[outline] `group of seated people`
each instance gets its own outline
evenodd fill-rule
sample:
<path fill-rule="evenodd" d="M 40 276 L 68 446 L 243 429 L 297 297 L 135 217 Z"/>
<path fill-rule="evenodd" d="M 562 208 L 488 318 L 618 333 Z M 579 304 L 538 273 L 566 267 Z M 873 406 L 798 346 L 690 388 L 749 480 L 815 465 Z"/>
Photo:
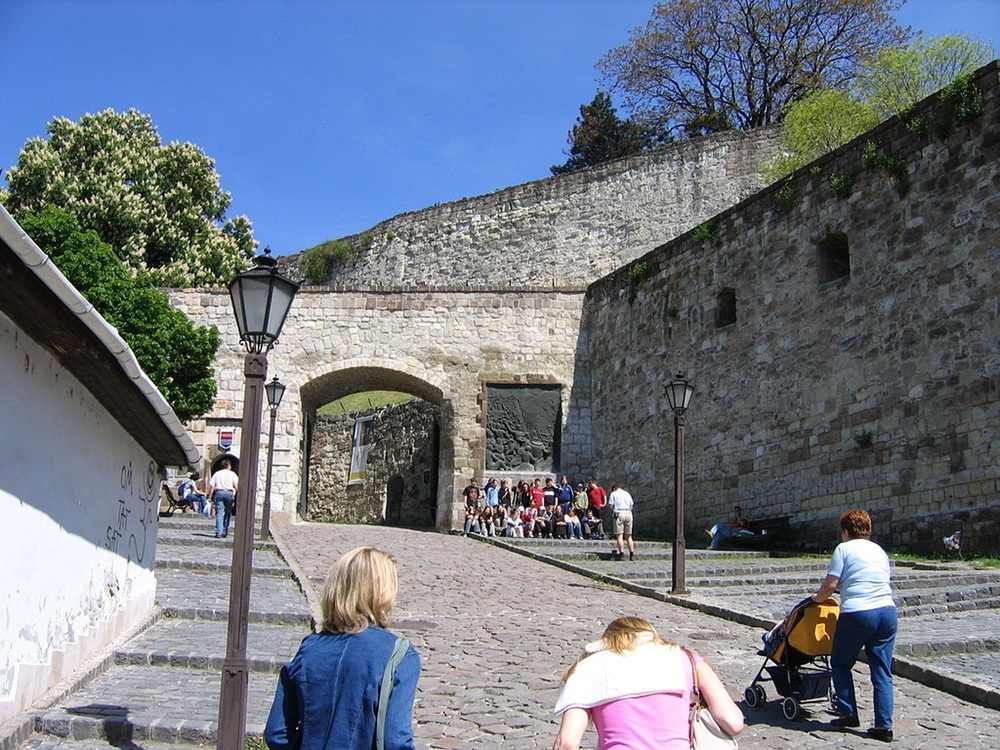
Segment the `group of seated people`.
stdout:
<path fill-rule="evenodd" d="M 603 511 L 607 502 L 606 491 L 592 479 L 586 487 L 582 482 L 574 487 L 564 474 L 557 485 L 550 476 L 543 486 L 541 478 L 535 478 L 532 483 L 522 481 L 514 488 L 508 479 L 500 481 L 490 477 L 482 487 L 474 479 L 464 490 L 465 508 L 464 532 L 489 536 L 576 539 L 604 539 Z"/>

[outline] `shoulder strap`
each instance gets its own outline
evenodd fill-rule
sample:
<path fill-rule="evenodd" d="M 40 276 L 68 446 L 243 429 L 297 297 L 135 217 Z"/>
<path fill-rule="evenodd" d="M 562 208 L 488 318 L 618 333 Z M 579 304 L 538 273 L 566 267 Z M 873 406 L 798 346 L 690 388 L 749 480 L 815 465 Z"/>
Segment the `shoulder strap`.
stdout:
<path fill-rule="evenodd" d="M 385 722 L 396 671 L 410 646 L 410 642 L 405 638 L 397 637 L 393 650 L 387 663 L 383 674 L 379 697 L 376 728 L 376 750 L 384 750 Z"/>
<path fill-rule="evenodd" d="M 698 683 L 697 668 L 693 653 L 687 647 L 681 647 L 688 659 L 690 665 L 692 678 L 692 686 L 689 713 L 689 746 L 694 749 L 694 723 L 696 719 L 697 712 L 701 704 L 701 697 Z"/>

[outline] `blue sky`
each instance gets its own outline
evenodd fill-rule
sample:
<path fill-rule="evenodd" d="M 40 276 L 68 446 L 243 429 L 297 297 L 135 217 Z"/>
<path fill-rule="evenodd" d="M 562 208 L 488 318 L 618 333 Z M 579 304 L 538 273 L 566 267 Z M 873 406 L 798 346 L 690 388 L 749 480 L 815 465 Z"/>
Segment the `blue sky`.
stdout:
<path fill-rule="evenodd" d="M 27 137 L 44 134 L 45 123 L 56 114 L 72 118 L 108 107 L 135 107 L 151 115 L 165 140 L 191 140 L 215 158 L 225 188 L 234 195 L 232 212 L 249 214 L 258 239 L 282 254 L 364 229 L 395 214 L 548 176 L 548 166 L 564 160 L 565 137 L 582 103 L 592 98 L 596 85 L 595 61 L 650 16 L 652 0 L 466 0 L 337 2 L 103 1 L 0 0 L 0 168 L 11 166 Z M 1000 0 L 909 0 L 900 20 L 931 34 L 964 33 L 986 39 L 1000 50 Z"/>

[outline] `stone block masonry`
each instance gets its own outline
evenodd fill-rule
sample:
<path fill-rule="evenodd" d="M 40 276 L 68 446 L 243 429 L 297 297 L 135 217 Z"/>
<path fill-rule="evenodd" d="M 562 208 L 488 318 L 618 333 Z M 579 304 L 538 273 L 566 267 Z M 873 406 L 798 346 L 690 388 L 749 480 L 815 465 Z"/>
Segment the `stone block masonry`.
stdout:
<path fill-rule="evenodd" d="M 623 481 L 638 499 L 643 531 L 668 531 L 673 435 L 663 387 L 675 370 L 684 368 L 697 384 L 687 430 L 687 504 L 690 535 L 729 515 L 739 502 L 750 519 L 788 518 L 802 543 L 833 545 L 838 514 L 853 506 L 872 511 L 879 540 L 939 551 L 942 536 L 961 528 L 968 551 L 997 553 L 1000 542 L 1000 274 L 1000 89 L 996 62 L 974 76 L 983 97 L 983 112 L 966 123 L 950 118 L 947 102 L 935 97 L 711 220 L 703 230 L 681 236 L 590 286 L 585 309 L 591 359 L 595 460 L 597 475 Z M 952 130 L 944 139 L 922 133 L 927 123 L 946 121 Z"/>
<path fill-rule="evenodd" d="M 318 406 L 359 391 L 377 389 L 402 390 L 439 407 L 440 447 L 436 478 L 438 528 L 461 527 L 462 489 L 470 477 L 483 474 L 486 453 L 485 412 L 481 393 L 491 383 L 559 384 L 562 416 L 561 462 L 568 473 L 584 472 L 590 464 L 590 375 L 586 336 L 581 334 L 582 291 L 455 291 L 379 293 L 375 292 L 339 293 L 305 289 L 296 298 L 279 343 L 270 356 L 269 373 L 279 376 L 288 387 L 277 416 L 272 502 L 274 512 L 302 512 L 309 429 Z M 211 417 L 191 424 L 196 441 L 206 449 L 217 443 L 220 429 L 235 429 L 235 454 L 242 438 L 238 425 L 243 399 L 242 356 L 228 295 L 223 291 L 171 291 L 172 303 L 200 323 L 218 326 L 223 344 L 216 358 L 218 393 Z M 268 435 L 262 435 L 260 472 L 265 472 Z"/>
<path fill-rule="evenodd" d="M 370 446 L 367 463 L 367 477 L 363 482 L 348 486 L 356 418 L 362 414 L 323 415 L 313 424 L 310 445 L 308 495 L 304 514 L 307 519 L 345 523 L 374 523 L 387 522 L 403 526 L 430 527 L 436 523 L 437 435 L 440 408 L 421 399 L 368 412 L 374 418 L 368 423 L 366 444 Z"/>
<path fill-rule="evenodd" d="M 358 241 L 359 253 L 352 261 L 335 268 L 332 282 L 339 287 L 360 289 L 433 287 L 461 285 L 544 288 L 584 285 L 688 229 L 763 187 L 759 168 L 776 155 L 778 142 L 775 131 L 761 130 L 747 133 L 734 131 L 675 143 L 649 154 L 617 160 L 573 174 L 548 178 L 394 217 L 370 229 L 370 246 Z M 301 278 L 301 254 L 281 260 L 292 274 Z"/>

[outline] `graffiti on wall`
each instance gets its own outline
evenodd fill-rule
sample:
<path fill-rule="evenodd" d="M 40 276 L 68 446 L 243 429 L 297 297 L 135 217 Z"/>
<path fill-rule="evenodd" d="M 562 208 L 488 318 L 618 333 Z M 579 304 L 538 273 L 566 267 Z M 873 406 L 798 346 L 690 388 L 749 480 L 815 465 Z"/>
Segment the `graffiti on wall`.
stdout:
<path fill-rule="evenodd" d="M 141 564 L 145 561 L 150 537 L 155 531 L 158 494 L 158 487 L 156 466 L 152 461 L 148 461 L 143 477 L 136 477 L 132 462 L 129 461 L 121 466 L 120 477 L 120 490 L 114 517 L 106 528 L 105 548 L 128 559 Z"/>

